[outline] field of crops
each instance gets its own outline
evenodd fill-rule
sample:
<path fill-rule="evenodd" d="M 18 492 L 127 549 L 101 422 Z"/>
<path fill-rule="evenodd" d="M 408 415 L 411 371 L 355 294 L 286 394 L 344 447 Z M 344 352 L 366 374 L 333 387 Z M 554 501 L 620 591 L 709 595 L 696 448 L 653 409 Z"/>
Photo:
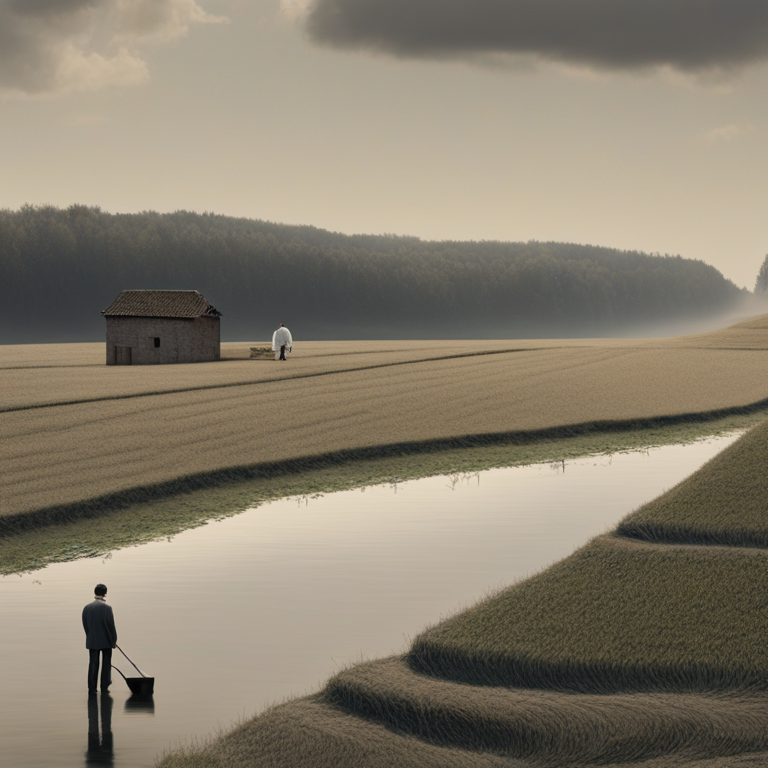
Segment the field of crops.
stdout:
<path fill-rule="evenodd" d="M 318 694 L 276 706 L 202 748 L 174 751 L 158 764 L 163 768 L 266 766 L 284 768 L 383 766 L 614 766 L 732 768 L 768 765 L 768 653 L 768 556 L 765 537 L 768 526 L 768 423 L 762 423 L 675 488 L 628 516 L 613 533 L 601 535 L 566 559 L 421 633 L 405 656 L 358 664 L 335 675 Z M 566 352 L 591 356 L 584 368 L 598 367 L 606 377 L 666 348 L 637 345 L 620 349 L 596 345 Z M 712 376 L 703 377 L 698 386 L 670 364 L 666 371 L 672 389 L 684 384 L 693 403 L 713 396 Z M 677 347 L 677 361 L 687 369 L 693 362 L 681 352 L 698 343 L 716 372 L 718 356 L 699 339 L 667 341 Z M 738 367 L 731 370 L 732 396 L 752 373 Z M 646 388 L 649 400 L 662 397 L 660 383 Z M 619 409 L 618 402 L 606 397 L 606 409 Z M 656 383 L 658 369 L 647 376 Z M 731 330 L 737 348 L 738 328 Z"/>
<path fill-rule="evenodd" d="M 26 518 L 31 524 L 100 513 L 125 503 L 277 471 L 294 470 L 346 460 L 507 441 L 522 441 L 711 416 L 765 407 L 768 396 L 768 316 L 714 334 L 666 340 L 584 340 L 576 342 L 328 342 L 298 343 L 289 363 L 248 359 L 248 344 L 224 346 L 222 362 L 191 365 L 105 367 L 102 345 L 45 345 L 0 347 L 0 419 L 3 434 L 0 518 L 15 525 Z"/>

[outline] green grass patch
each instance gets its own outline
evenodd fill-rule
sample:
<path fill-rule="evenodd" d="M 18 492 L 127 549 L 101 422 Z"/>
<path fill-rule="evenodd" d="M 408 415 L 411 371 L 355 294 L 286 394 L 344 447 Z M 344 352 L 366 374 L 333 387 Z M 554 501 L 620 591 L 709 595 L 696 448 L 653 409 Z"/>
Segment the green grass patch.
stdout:
<path fill-rule="evenodd" d="M 286 470 L 280 474 L 198 490 L 148 502 L 93 505 L 84 517 L 60 524 L 40 525 L 16 532 L 5 530 L 0 537 L 0 573 L 7 574 L 35 570 L 51 563 L 104 555 L 109 551 L 175 535 L 180 532 L 270 501 L 291 496 L 309 496 L 385 483 L 397 482 L 431 476 L 478 472 L 487 469 L 568 460 L 587 455 L 616 453 L 654 446 L 689 442 L 702 437 L 746 429 L 765 419 L 764 412 L 747 416 L 734 416 L 710 422 L 677 424 L 668 426 L 608 433 L 593 433 L 566 438 L 511 445 L 493 445 L 347 462 L 309 471 L 292 473 Z"/>

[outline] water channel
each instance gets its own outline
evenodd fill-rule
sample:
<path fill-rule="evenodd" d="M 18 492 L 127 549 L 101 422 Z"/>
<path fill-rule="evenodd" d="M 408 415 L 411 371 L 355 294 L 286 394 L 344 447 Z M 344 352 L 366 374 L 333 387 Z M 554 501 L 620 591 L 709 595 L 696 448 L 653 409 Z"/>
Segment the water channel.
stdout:
<path fill-rule="evenodd" d="M 165 749 L 206 736 L 277 701 L 317 689 L 336 669 L 359 660 L 405 651 L 410 638 L 428 625 L 480 599 L 488 591 L 530 575 L 567 555 L 593 536 L 613 527 L 623 516 L 679 481 L 736 439 L 736 435 L 641 451 L 451 477 L 444 476 L 309 498 L 291 498 L 267 504 L 164 540 L 117 551 L 106 557 L 56 564 L 32 573 L 0 578 L 0 653 L 4 694 L 0 703 L 0 763 L 17 768 L 72 768 L 97 764 L 128 768 L 149 768 Z M 116 672 L 111 694 L 88 702 L 86 687 L 87 655 L 79 613 L 99 581 L 107 584 L 122 648 L 156 681 L 155 696 L 150 701 L 136 701 Z M 129 676 L 136 674 L 116 651 L 113 661 Z"/>

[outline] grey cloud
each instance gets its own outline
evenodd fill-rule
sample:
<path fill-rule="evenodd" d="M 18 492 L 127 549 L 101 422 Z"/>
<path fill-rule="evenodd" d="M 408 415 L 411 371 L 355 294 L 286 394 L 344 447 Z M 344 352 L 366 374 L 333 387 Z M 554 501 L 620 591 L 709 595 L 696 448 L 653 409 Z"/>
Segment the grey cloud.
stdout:
<path fill-rule="evenodd" d="M 312 41 L 337 47 L 375 50 L 403 57 L 459 58 L 498 53 L 533 56 L 549 60 L 621 69 L 666 66 L 689 71 L 736 67 L 768 57 L 768 2 L 764 0 L 315 0 L 303 22 Z"/>
<path fill-rule="evenodd" d="M 139 51 L 143 45 L 164 43 L 184 35 L 192 25 L 222 22 L 226 19 L 210 16 L 193 0 L 0 0 L 0 93 L 30 95 L 64 93 L 75 90 L 93 90 L 109 85 L 123 85 L 141 82 L 148 77 L 148 68 Z"/>
<path fill-rule="evenodd" d="M 31 93 L 41 92 L 55 78 L 57 50 L 51 38 L 54 33 L 60 39 L 76 33 L 78 28 L 78 19 L 83 9 L 83 2 L 66 2 L 64 8 L 58 7 L 46 14 L 41 3 L 36 2 L 27 7 L 17 1 L 0 0 L 0 89 Z"/>
<path fill-rule="evenodd" d="M 5 6 L 18 16 L 49 16 L 53 14 L 59 16 L 68 14 L 74 11 L 86 9 L 99 5 L 101 0 L 9 0 L 0 4 Z"/>

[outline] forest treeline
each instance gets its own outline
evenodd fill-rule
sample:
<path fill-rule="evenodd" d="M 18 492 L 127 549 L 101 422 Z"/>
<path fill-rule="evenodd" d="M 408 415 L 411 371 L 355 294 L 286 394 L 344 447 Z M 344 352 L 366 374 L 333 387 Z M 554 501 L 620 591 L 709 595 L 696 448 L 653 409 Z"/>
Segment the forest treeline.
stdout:
<path fill-rule="evenodd" d="M 563 243 L 437 242 L 397 236 L 341 235 L 316 228 L 190 212 L 113 214 L 79 204 L 65 209 L 43 206 L 0 211 L 0 343 L 87 341 L 103 339 L 104 321 L 100 314 L 123 289 L 198 289 L 222 314 L 223 340 L 265 340 L 281 321 L 300 339 L 421 338 L 495 338 L 616 335 L 642 325 L 679 322 L 728 312 L 747 294 L 703 261 Z"/>

